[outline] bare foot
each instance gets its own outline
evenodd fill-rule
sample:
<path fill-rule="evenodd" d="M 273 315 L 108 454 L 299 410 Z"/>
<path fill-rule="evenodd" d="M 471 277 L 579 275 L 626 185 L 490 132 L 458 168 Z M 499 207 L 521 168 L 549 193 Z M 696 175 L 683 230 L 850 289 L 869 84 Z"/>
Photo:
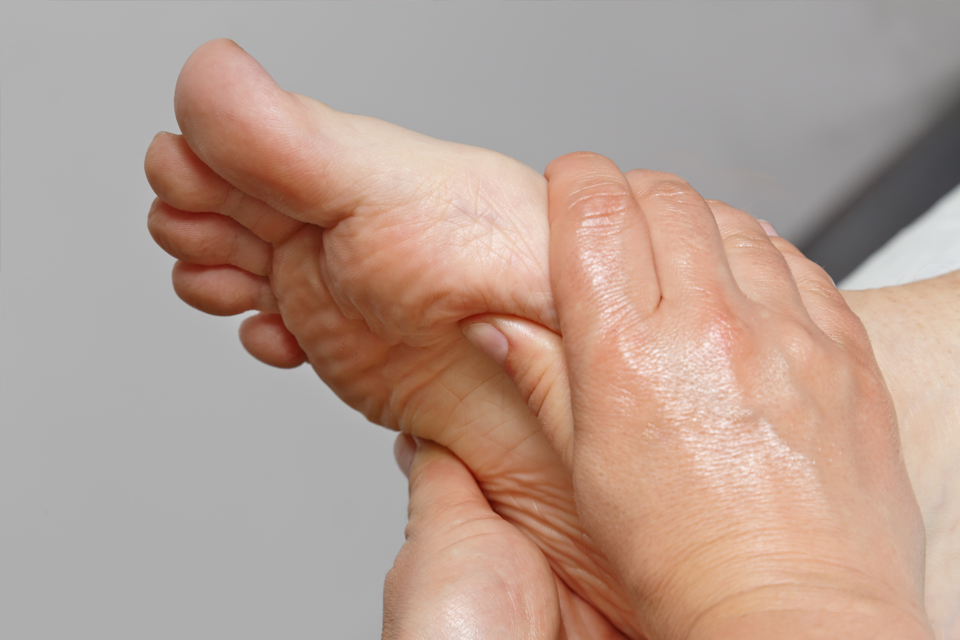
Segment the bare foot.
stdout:
<path fill-rule="evenodd" d="M 295 366 L 305 359 L 342 398 L 373 421 L 445 444 L 470 467 L 494 508 L 536 541 L 563 582 L 635 638 L 639 628 L 606 564 L 579 531 L 567 473 L 506 375 L 463 340 L 458 321 L 481 312 L 514 315 L 556 330 L 547 267 L 546 187 L 543 177 L 526 166 L 493 152 L 433 140 L 373 119 L 341 114 L 306 98 L 281 91 L 256 62 L 227 40 L 201 46 L 186 63 L 177 86 L 176 108 L 183 135 L 161 134 L 152 144 L 145 161 L 149 180 L 159 196 L 151 211 L 150 228 L 159 244 L 180 260 L 173 276 L 178 293 L 189 303 L 209 313 L 230 314 L 255 309 L 266 312 L 243 323 L 240 339 L 253 355 L 276 366 Z M 909 302 L 921 288 L 852 292 L 847 299 L 867 326 L 901 416 L 905 455 L 928 530 L 927 598 L 932 620 L 958 639 L 957 516 L 956 476 L 948 483 L 948 454 L 958 452 L 957 367 L 946 364 L 960 337 L 947 344 L 935 331 L 955 331 L 959 323 L 931 325 L 924 308 Z M 933 360 L 954 374 L 931 386 L 918 373 Z M 905 339 L 894 330 L 902 312 L 904 326 L 926 326 L 929 339 Z"/>
<path fill-rule="evenodd" d="M 202 46 L 187 60 L 178 81 L 174 106 L 183 135 L 160 134 L 152 142 L 144 165 L 157 196 L 148 221 L 156 242 L 181 261 L 174 267 L 174 286 L 183 300 L 208 313 L 233 314 L 253 309 L 263 312 L 242 324 L 241 341 L 254 356 L 276 366 L 295 366 L 306 359 L 339 396 L 374 422 L 443 444 L 468 465 L 493 508 L 538 544 L 558 577 L 558 589 L 568 588 L 634 638 L 642 635 L 607 565 L 580 530 L 567 473 L 510 380 L 464 338 L 457 322 L 485 310 L 522 317 L 544 326 L 557 328 L 547 271 L 548 233 L 545 178 L 525 165 L 490 151 L 430 139 L 375 119 L 342 114 L 305 97 L 282 91 L 256 62 L 232 42 L 219 39 Z"/>
<path fill-rule="evenodd" d="M 897 409 L 904 455 L 911 481 L 922 512 L 927 534 L 926 579 L 926 605 L 930 618 L 941 637 L 948 640 L 960 639 L 960 364 L 960 271 L 909 284 L 872 290 L 843 292 L 848 303 L 866 327 Z"/>

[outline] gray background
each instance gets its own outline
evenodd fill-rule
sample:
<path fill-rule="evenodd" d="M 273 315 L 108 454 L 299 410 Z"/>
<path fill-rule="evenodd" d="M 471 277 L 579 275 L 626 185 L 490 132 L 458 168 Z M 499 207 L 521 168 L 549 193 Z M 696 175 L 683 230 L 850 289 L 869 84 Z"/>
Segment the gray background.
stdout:
<path fill-rule="evenodd" d="M 230 36 L 255 56 L 285 86 L 345 110 L 377 116 L 431 135 L 498 149 L 541 170 L 552 157 L 582 148 L 607 154 L 623 166 L 677 170 L 703 191 L 772 221 L 783 234 L 798 242 L 938 116 L 960 89 L 960 6 L 945 4 L 387 4 L 6 4 L 0 10 L 2 224 L 0 326 L 0 637 L 5 639 L 220 638 L 371 638 L 379 635 L 382 579 L 403 539 L 407 487 L 390 454 L 393 436 L 348 410 L 305 369 L 277 372 L 245 355 L 234 335 L 239 320 L 206 317 L 176 300 L 169 282 L 170 259 L 151 243 L 144 224 L 151 194 L 142 172 L 143 153 L 156 130 L 176 130 L 171 97 L 179 67 L 194 48 L 213 37 Z"/>

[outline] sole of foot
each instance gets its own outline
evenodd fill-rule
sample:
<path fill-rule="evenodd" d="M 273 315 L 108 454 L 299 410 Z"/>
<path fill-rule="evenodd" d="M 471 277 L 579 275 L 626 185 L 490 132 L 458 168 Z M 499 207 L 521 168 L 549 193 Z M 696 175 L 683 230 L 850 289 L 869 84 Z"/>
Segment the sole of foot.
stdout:
<path fill-rule="evenodd" d="M 459 322 L 483 312 L 517 316 L 556 330 L 556 319 L 549 284 L 545 178 L 519 162 L 486 150 L 434 140 L 375 119 L 339 113 L 308 98 L 281 90 L 259 65 L 231 41 L 218 40 L 203 45 L 187 60 L 176 87 L 175 108 L 183 135 L 158 134 L 145 159 L 148 178 L 158 196 L 148 221 L 157 243 L 178 259 L 173 284 L 183 300 L 203 311 L 221 315 L 260 311 L 241 326 L 241 341 L 252 355 L 274 366 L 295 366 L 306 360 L 343 399 L 374 422 L 444 444 L 468 465 L 494 509 L 537 542 L 564 584 L 633 636 L 641 633 L 607 564 L 579 530 L 567 473 L 522 399 L 504 373 L 464 340 Z M 927 596 L 930 611 L 947 638 L 960 638 L 960 581 L 956 580 L 958 524 L 959 478 L 949 479 L 944 464 L 956 469 L 960 398 L 956 366 L 959 340 L 937 316 L 952 318 L 952 328 L 960 326 L 956 306 L 942 309 L 946 286 L 959 301 L 960 280 L 849 294 L 847 298 L 868 329 L 901 417 L 904 451 L 928 531 Z"/>
<path fill-rule="evenodd" d="M 493 509 L 531 538 L 544 553 L 560 582 L 634 637 L 642 635 L 610 569 L 579 528 L 568 474 L 507 375 L 465 340 L 458 322 L 481 311 L 516 316 L 556 329 L 556 318 L 549 285 L 545 178 L 527 166 L 494 152 L 431 139 L 372 118 L 343 114 L 310 99 L 283 91 L 252 58 L 229 40 L 202 45 L 185 63 L 176 87 L 175 108 L 182 135 L 159 134 L 150 145 L 146 160 L 147 177 L 158 196 L 148 222 L 157 243 L 181 261 L 174 267 L 174 286 L 181 298 L 204 312 L 224 315 L 259 310 L 241 329 L 242 344 L 255 356 L 273 365 L 294 366 L 305 359 L 337 394 L 373 422 L 445 445 L 471 469 Z"/>

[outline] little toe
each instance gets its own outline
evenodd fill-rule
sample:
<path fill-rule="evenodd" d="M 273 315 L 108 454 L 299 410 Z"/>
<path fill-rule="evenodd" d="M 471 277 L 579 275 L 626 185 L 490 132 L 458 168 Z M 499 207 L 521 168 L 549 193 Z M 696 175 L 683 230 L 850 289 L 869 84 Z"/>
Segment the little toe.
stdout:
<path fill-rule="evenodd" d="M 175 258 L 192 264 L 212 266 L 217 265 L 231 265 L 260 276 L 267 276 L 272 255 L 272 246 L 233 220 L 217 213 L 180 211 L 156 198 L 148 216 L 148 229 L 158 245 Z"/>
<path fill-rule="evenodd" d="M 240 340 L 246 350 L 255 358 L 269 365 L 281 368 L 294 368 L 306 361 L 306 355 L 293 335 L 285 326 L 281 317 L 277 314 L 261 313 L 243 320 L 239 330 Z"/>
<path fill-rule="evenodd" d="M 173 268 L 173 282 L 176 293 L 185 302 L 195 308 L 211 315 L 228 316 L 254 310 L 271 313 L 279 313 L 277 303 L 271 288 L 268 279 L 232 266 L 200 266 L 178 261 Z"/>
<path fill-rule="evenodd" d="M 177 209 L 190 212 L 216 212 L 232 218 L 264 240 L 274 244 L 283 242 L 299 230 L 304 224 L 277 211 L 265 203 L 239 190 L 219 176 L 194 154 L 181 135 L 160 132 L 152 141 L 146 155 L 144 166 L 148 181 L 160 200 Z"/>

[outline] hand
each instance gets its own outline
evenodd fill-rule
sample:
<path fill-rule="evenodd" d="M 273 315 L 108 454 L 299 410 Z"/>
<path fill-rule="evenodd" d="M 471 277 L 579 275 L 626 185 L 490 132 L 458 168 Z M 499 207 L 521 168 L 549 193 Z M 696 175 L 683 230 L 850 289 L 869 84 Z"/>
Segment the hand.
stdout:
<path fill-rule="evenodd" d="M 530 371 L 522 363 L 545 360 L 530 356 L 556 338 L 521 322 L 481 317 L 507 337 L 499 343 L 487 328 L 464 330 L 477 344 L 501 361 L 544 421 L 548 434 L 571 470 L 582 524 L 617 570 L 632 598 L 648 635 L 661 638 L 750 637 L 756 633 L 847 637 L 868 631 L 872 637 L 929 637 L 923 606 L 923 526 L 900 453 L 895 413 L 863 328 L 825 273 L 782 239 L 768 237 L 759 222 L 721 203 L 708 203 L 677 177 L 642 170 L 623 175 L 607 158 L 577 153 L 554 161 L 548 168 L 551 230 L 551 278 L 560 321 L 566 366 Z M 568 380 L 572 425 L 563 416 L 563 388 Z"/>
<path fill-rule="evenodd" d="M 395 448 L 398 462 L 410 480 L 409 523 L 406 530 L 407 539 L 386 579 L 384 594 L 384 640 L 398 640 L 408 638 L 439 640 L 469 638 L 479 640 L 553 640 L 559 638 L 624 638 L 595 610 L 576 596 L 556 577 L 540 549 L 518 529 L 494 513 L 467 467 L 447 449 L 433 443 L 400 435 Z"/>

